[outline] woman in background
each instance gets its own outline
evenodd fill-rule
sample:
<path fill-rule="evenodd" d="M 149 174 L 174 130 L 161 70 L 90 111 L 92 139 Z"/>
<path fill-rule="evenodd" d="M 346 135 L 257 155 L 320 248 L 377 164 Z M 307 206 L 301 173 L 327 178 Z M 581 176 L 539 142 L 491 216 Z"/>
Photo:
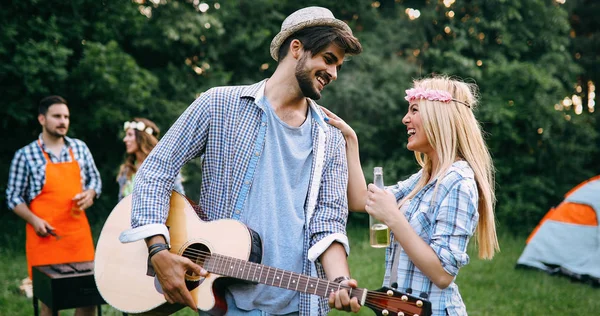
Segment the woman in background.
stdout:
<path fill-rule="evenodd" d="M 407 90 L 408 112 L 401 121 L 407 128 L 408 139 L 407 148 L 414 152 L 421 169 L 409 178 L 383 190 L 372 184 L 366 185 L 359 157 L 357 136 L 350 126 L 330 111 L 324 109 L 328 117 L 326 121 L 341 130 L 345 138 L 349 172 L 348 196 L 349 208 L 354 211 L 365 211 L 383 222 L 390 228 L 392 235 L 386 254 L 386 269 L 383 286 L 395 287 L 400 291 L 427 298 L 431 302 L 433 315 L 467 315 L 466 308 L 454 280 L 460 268 L 468 263 L 467 247 L 470 237 L 476 233 L 480 258 L 490 259 L 499 248 L 496 234 L 494 214 L 495 197 L 492 159 L 483 138 L 480 125 L 472 112 L 477 103 L 476 86 L 442 76 L 416 80 L 412 89 Z M 350 300 L 344 290 L 330 297 L 330 306 L 335 307 Z"/>
<path fill-rule="evenodd" d="M 133 120 L 124 123 L 124 129 L 126 134 L 123 139 L 126 149 L 126 157 L 124 162 L 121 166 L 117 178 L 119 185 L 119 190 L 118 199 L 119 201 L 126 196 L 132 193 L 135 175 L 139 167 L 158 142 L 158 138 L 160 134 L 160 130 L 155 123 L 145 118 L 134 118 Z M 185 194 L 182 182 L 182 177 L 180 173 L 175 181 L 174 189 L 180 193 Z"/>

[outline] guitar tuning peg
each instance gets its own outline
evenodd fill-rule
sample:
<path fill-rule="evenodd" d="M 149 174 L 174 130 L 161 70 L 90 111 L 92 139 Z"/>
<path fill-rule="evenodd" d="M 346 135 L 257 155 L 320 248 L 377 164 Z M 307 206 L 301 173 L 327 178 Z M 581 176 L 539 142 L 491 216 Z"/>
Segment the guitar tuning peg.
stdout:
<path fill-rule="evenodd" d="M 428 299 L 428 294 L 424 292 L 421 292 L 419 296 L 424 299 Z"/>
<path fill-rule="evenodd" d="M 412 294 L 413 291 L 412 288 L 407 288 L 405 292 L 408 294 Z"/>
<path fill-rule="evenodd" d="M 398 283 L 396 282 L 395 282 L 391 284 L 391 287 L 395 289 L 399 288 L 398 287 Z"/>

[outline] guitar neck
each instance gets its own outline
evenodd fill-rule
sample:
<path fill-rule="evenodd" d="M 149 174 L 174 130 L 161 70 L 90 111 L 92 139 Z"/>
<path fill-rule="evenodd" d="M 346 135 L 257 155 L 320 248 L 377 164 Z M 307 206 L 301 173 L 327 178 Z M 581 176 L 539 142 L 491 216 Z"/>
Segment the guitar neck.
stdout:
<path fill-rule="evenodd" d="M 204 263 L 204 268 L 210 272 L 234 278 L 291 290 L 316 295 L 323 297 L 328 297 L 330 293 L 342 289 L 347 289 L 350 293 L 350 297 L 357 297 L 362 304 L 365 300 L 368 291 L 366 289 L 352 288 L 337 283 L 314 277 L 307 276 L 297 273 L 263 265 L 239 259 L 217 254 L 212 254 L 208 260 Z"/>

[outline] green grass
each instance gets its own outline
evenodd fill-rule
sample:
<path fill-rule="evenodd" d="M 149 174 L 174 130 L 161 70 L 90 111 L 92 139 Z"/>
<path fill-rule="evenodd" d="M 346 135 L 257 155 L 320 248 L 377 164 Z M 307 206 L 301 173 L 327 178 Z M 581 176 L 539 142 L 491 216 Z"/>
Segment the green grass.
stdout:
<path fill-rule="evenodd" d="M 525 237 L 516 237 L 501 235 L 500 240 L 501 251 L 491 261 L 478 259 L 475 247 L 468 248 L 471 262 L 460 270 L 456 281 L 468 311 L 469 315 L 597 315 L 600 310 L 600 288 L 595 288 L 590 285 L 574 282 L 565 277 L 549 275 L 537 270 L 515 269 L 515 264 L 525 245 Z M 373 249 L 368 246 L 368 234 L 366 228 L 354 227 L 349 228 L 349 234 L 352 250 L 349 258 L 349 262 L 353 276 L 359 281 L 359 287 L 375 289 L 380 287 L 383 276 L 384 251 L 380 249 Z M 367 308 L 363 308 L 358 315 L 375 315 Z M 346 313 L 334 311 L 330 315 L 346 315 Z"/>
<path fill-rule="evenodd" d="M 596 315 L 600 309 L 600 289 L 584 284 L 575 283 L 564 277 L 551 276 L 539 271 L 531 270 L 514 269 L 514 265 L 524 246 L 524 237 L 517 238 L 503 235 L 500 240 L 502 250 L 491 262 L 477 259 L 474 249 L 470 249 L 471 261 L 466 267 L 462 268 L 456 280 L 470 315 Z M 7 245 L 0 248 L 0 315 L 33 315 L 32 301 L 19 293 L 20 281 L 27 275 L 23 246 L 22 221 L 4 216 L 0 222 L 0 244 Z M 366 226 L 353 223 L 348 232 L 352 248 L 349 260 L 353 277 L 359 281 L 359 286 L 370 289 L 376 289 L 381 286 L 384 269 L 384 249 L 371 249 L 368 245 L 368 231 Z M 118 311 L 104 304 L 103 315 L 121 315 Z M 189 308 L 175 314 L 179 316 L 198 315 Z M 358 315 L 375 315 L 367 308 L 363 308 Z M 346 315 L 346 313 L 335 311 L 330 316 Z M 61 315 L 73 315 L 73 310 L 61 312 Z M 98 235 L 100 228 L 94 226 L 93 231 Z"/>

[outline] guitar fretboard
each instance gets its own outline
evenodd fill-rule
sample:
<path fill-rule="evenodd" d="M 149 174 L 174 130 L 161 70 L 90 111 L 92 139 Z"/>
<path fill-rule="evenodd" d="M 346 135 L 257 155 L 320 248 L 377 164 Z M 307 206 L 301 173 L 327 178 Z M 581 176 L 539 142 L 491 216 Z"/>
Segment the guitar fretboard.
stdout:
<path fill-rule="evenodd" d="M 365 289 L 352 288 L 343 286 L 339 283 L 329 281 L 314 277 L 307 276 L 297 273 L 263 265 L 239 259 L 217 254 L 213 254 L 205 261 L 204 268 L 213 273 L 257 283 L 288 289 L 305 293 L 326 297 L 331 293 L 344 288 L 349 290 L 351 297 L 355 297 L 361 298 Z"/>

